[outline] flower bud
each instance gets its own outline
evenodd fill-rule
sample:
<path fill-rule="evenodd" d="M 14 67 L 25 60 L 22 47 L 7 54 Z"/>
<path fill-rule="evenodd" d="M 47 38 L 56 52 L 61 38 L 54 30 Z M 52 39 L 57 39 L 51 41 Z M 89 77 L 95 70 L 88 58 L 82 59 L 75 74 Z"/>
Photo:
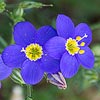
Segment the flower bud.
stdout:
<path fill-rule="evenodd" d="M 1 81 L 0 83 L 0 89 L 1 87 Z"/>
<path fill-rule="evenodd" d="M 24 1 L 22 2 L 21 2 L 19 6 L 24 9 L 39 8 L 42 8 L 44 6 L 51 6 L 52 7 L 54 5 L 50 4 L 49 5 L 38 2 L 30 1 Z"/>
<path fill-rule="evenodd" d="M 4 1 L 2 0 L 0 0 L 0 13 L 4 12 L 6 5 Z"/>
<path fill-rule="evenodd" d="M 66 89 L 67 87 L 67 85 L 64 77 L 61 72 L 59 72 L 55 74 L 47 74 L 47 81 L 54 85 L 55 85 L 60 89 Z"/>
<path fill-rule="evenodd" d="M 25 83 L 22 78 L 20 74 L 20 71 L 17 69 L 15 69 L 15 71 L 14 69 L 10 78 L 16 83 L 20 84 L 21 85 L 25 84 Z"/>

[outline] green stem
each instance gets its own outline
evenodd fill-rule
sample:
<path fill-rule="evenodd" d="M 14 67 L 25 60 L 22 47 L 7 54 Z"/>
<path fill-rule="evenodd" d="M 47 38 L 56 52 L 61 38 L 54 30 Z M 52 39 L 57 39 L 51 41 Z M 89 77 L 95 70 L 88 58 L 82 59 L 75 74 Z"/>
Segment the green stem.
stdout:
<path fill-rule="evenodd" d="M 25 100 L 33 100 L 32 97 L 32 86 L 31 85 L 27 85 L 27 99 Z"/>

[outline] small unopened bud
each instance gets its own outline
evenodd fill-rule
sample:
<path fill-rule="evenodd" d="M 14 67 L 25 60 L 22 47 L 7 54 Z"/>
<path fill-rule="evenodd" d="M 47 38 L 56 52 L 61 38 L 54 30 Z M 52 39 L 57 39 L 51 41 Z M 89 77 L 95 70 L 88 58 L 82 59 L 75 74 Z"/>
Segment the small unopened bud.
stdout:
<path fill-rule="evenodd" d="M 6 3 L 2 0 L 0 0 L 0 13 L 4 12 L 6 5 Z"/>
<path fill-rule="evenodd" d="M 0 83 L 0 89 L 1 87 L 1 81 Z"/>
<path fill-rule="evenodd" d="M 24 1 L 20 3 L 19 6 L 24 9 L 39 8 L 41 8 L 45 6 L 49 6 L 52 7 L 54 5 L 50 4 L 44 4 L 39 2 L 29 1 Z"/>
<path fill-rule="evenodd" d="M 25 84 L 25 83 L 20 74 L 20 70 L 18 69 L 14 69 L 10 77 L 14 82 L 21 85 Z"/>
<path fill-rule="evenodd" d="M 55 85 L 60 89 L 66 89 L 67 87 L 67 85 L 64 77 L 61 72 L 59 72 L 55 74 L 47 74 L 47 81 L 54 85 Z"/>

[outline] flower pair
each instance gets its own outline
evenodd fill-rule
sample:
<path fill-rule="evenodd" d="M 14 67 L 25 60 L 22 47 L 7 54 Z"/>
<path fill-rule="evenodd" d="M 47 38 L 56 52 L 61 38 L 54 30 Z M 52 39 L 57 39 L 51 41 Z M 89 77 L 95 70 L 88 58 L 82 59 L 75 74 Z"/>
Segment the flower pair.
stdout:
<path fill-rule="evenodd" d="M 40 28 L 37 31 L 35 28 L 31 23 L 27 22 L 21 22 L 17 23 L 14 27 L 13 36 L 14 36 L 15 44 L 13 45 L 11 45 L 6 48 L 5 49 L 2 54 L 2 58 L 4 63 L 5 64 L 12 69 L 15 68 L 20 68 L 21 70 L 21 74 L 24 81 L 28 84 L 35 84 L 41 81 L 45 72 L 51 74 L 56 73 L 59 71 L 61 71 L 65 78 L 70 78 L 76 74 L 79 68 L 80 64 L 82 64 L 85 68 L 90 69 L 93 67 L 94 62 L 94 58 L 93 54 L 89 48 L 88 47 L 92 39 L 92 33 L 90 29 L 87 24 L 82 23 L 75 27 L 74 29 L 74 25 L 70 18 L 64 15 L 58 15 L 56 23 L 57 32 L 52 26 L 44 26 Z"/>

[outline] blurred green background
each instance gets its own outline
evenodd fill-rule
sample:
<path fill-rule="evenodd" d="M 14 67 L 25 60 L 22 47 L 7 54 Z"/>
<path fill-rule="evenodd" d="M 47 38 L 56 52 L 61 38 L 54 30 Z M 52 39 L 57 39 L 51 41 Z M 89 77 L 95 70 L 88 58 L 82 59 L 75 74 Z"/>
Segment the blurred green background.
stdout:
<path fill-rule="evenodd" d="M 96 60 L 94 69 L 90 71 L 80 68 L 80 69 L 77 75 L 71 79 L 66 79 L 68 86 L 69 87 L 65 90 L 61 90 L 54 86 L 46 82 L 46 79 L 45 79 L 40 83 L 35 86 L 33 86 L 33 92 L 34 100 L 100 100 L 100 77 L 99 79 L 100 73 L 100 0 L 34 0 L 32 1 L 40 2 L 46 4 L 53 4 L 53 7 L 45 7 L 37 9 L 38 8 L 26 9 L 24 12 L 23 18 L 26 20 L 31 22 L 32 23 L 38 28 L 44 25 L 53 25 L 51 26 L 55 27 L 55 22 L 57 15 L 62 13 L 63 14 L 67 15 L 72 18 L 72 19 L 76 26 L 79 23 L 84 22 L 91 26 L 91 28 L 93 32 L 93 40 L 90 46 L 95 54 Z M 13 19 L 16 17 L 9 17 L 6 13 L 2 13 L 1 15 L 0 13 L 0 52 L 8 45 L 12 43 L 13 43 L 12 36 L 12 31 Z M 0 90 L 0 100 L 9 100 L 10 97 L 12 92 L 11 91 L 12 89 L 16 84 L 9 78 L 2 82 L 2 87 Z M 10 11 L 14 11 L 12 10 L 16 8 L 16 4 L 17 4 L 25 0 L 6 0 L 5 1 L 7 4 L 7 9 Z M 27 1 L 29 1 L 30 0 L 26 0 Z"/>

